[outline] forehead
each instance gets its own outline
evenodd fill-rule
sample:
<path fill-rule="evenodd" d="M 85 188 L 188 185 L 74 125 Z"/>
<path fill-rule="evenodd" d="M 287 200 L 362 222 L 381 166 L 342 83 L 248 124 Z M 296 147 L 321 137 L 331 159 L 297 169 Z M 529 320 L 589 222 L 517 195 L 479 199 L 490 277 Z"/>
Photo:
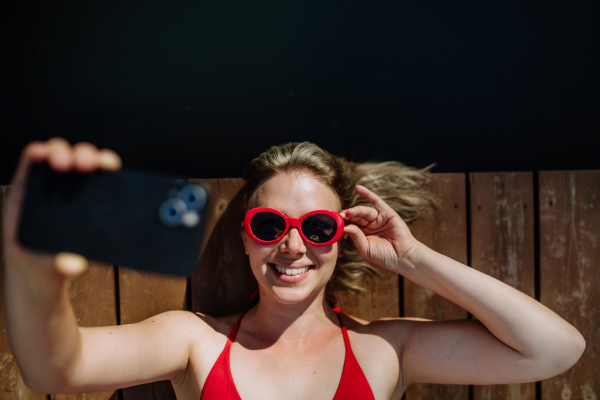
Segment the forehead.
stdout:
<path fill-rule="evenodd" d="M 282 212 L 289 217 L 297 218 L 308 212 L 315 210 L 322 210 L 341 211 L 340 203 L 337 196 L 333 190 L 309 174 L 293 172 L 291 173 L 281 173 L 261 183 L 258 187 L 251 199 L 251 207 L 267 207 L 276 209 Z"/>

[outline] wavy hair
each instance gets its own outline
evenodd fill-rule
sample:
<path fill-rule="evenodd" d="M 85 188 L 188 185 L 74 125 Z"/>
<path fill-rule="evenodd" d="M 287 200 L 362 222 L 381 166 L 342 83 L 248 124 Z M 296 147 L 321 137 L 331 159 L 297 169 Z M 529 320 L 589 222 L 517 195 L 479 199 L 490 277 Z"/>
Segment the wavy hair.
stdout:
<path fill-rule="evenodd" d="M 346 209 L 356 206 L 372 206 L 369 202 L 355 192 L 354 187 L 359 184 L 366 187 L 380 197 L 397 212 L 404 221 L 408 223 L 420 217 L 429 215 L 438 204 L 438 199 L 426 188 L 431 178 L 429 171 L 434 165 L 421 169 L 409 167 L 397 161 L 356 163 L 333 155 L 310 142 L 296 142 L 272 147 L 261 154 L 251 162 L 244 176 L 245 184 L 241 190 L 244 213 L 250 208 L 253 196 L 260 183 L 282 173 L 300 172 L 308 173 L 327 186 L 338 196 L 342 209 Z M 351 240 L 346 240 L 343 257 L 338 258 L 336 266 L 326 288 L 326 300 L 333 305 L 342 293 L 356 294 L 363 291 L 362 281 L 368 275 L 377 276 L 377 269 L 360 256 Z"/>

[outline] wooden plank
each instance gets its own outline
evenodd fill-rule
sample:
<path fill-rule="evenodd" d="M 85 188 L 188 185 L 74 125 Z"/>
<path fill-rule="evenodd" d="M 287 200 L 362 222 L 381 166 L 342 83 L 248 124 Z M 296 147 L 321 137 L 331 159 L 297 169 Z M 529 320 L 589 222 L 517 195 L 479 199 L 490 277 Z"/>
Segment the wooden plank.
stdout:
<path fill-rule="evenodd" d="M 8 339 L 6 332 L 5 325 L 4 296 L 3 292 L 4 288 L 4 264 L 3 245 L 0 245 L 0 326 L 3 330 L 0 333 L 0 398 L 4 400 L 23 400 L 27 399 L 44 400 L 47 396 L 44 394 L 37 393 L 27 387 L 24 382 L 14 359 L 10 351 Z M 0 186 L 0 227 L 3 227 L 3 219 L 5 198 L 8 186 Z M 0 243 L 3 243 L 3 229 L 0 229 Z"/>
<path fill-rule="evenodd" d="M 470 199 L 471 203 L 471 259 L 472 267 L 498 279 L 518 289 L 531 297 L 535 297 L 534 222 L 533 172 L 519 172 L 517 173 L 474 173 L 470 175 L 471 189 Z M 510 399 L 535 400 L 535 383 L 513 385 L 474 386 L 474 400 L 493 400 Z"/>
<path fill-rule="evenodd" d="M 166 311 L 186 309 L 186 290 L 187 282 L 185 277 L 175 277 L 148 272 L 144 272 L 119 266 L 120 321 L 121 324 L 127 324 L 136 323 Z"/>
<path fill-rule="evenodd" d="M 139 322 L 157 314 L 174 310 L 186 310 L 186 290 L 187 282 L 186 278 L 174 277 L 147 272 L 142 272 L 132 269 L 119 267 L 120 320 L 121 324 L 127 324 Z M 146 399 L 177 399 L 170 381 L 160 381 L 123 389 L 123 400 Z"/>
<path fill-rule="evenodd" d="M 73 306 L 78 324 L 83 327 L 94 327 L 112 325 L 117 325 L 115 290 L 115 283 L 114 270 L 113 265 L 93 262 L 88 270 L 81 276 L 74 279 L 69 279 L 68 288 L 69 297 Z M 87 393 L 69 395 L 52 395 L 51 400 L 106 400 L 111 398 L 115 391 L 109 391 L 105 392 Z"/>
<path fill-rule="evenodd" d="M 191 276 L 192 300 L 192 310 L 217 317 L 247 310 L 251 294 L 257 287 L 257 283 L 252 273 L 247 256 L 244 250 L 242 240 L 240 235 L 243 218 L 242 199 L 238 192 L 244 182 L 238 178 L 206 180 L 213 189 L 213 198 L 210 223 L 208 229 L 207 241 L 201 256 L 199 266 Z"/>
<path fill-rule="evenodd" d="M 356 295 L 342 294 L 336 304 L 344 313 L 350 315 L 369 321 L 387 317 L 400 317 L 399 294 L 399 278 L 398 274 L 382 269 L 377 269 L 379 277 L 366 277 L 363 284 L 365 291 Z"/>
<path fill-rule="evenodd" d="M 186 299 L 186 295 L 188 279 L 184 277 L 176 277 L 148 272 L 143 272 L 123 266 L 119 266 L 119 274 L 120 324 L 127 324 L 139 322 L 158 314 L 174 310 L 184 310 L 189 309 Z M 150 400 L 157 399 L 165 400 L 170 399 L 176 400 L 176 396 L 170 381 L 164 380 L 122 389 L 123 400 L 146 399 Z"/>
<path fill-rule="evenodd" d="M 466 178 L 464 174 L 454 173 L 452 174 L 434 174 L 429 190 L 441 200 L 440 208 L 436 210 L 432 218 L 422 218 L 413 222 L 410 227 L 412 233 L 422 243 L 434 250 L 467 265 L 467 219 Z M 415 317 L 436 320 L 466 319 L 468 315 L 466 311 L 453 303 L 434 293 L 415 284 L 404 278 L 404 316 L 409 317 Z M 468 400 L 468 386 L 460 385 L 416 384 L 410 386 L 406 391 L 406 400 L 421 399 L 443 399 Z"/>
<path fill-rule="evenodd" d="M 570 369 L 564 373 L 553 378 L 542 381 L 542 399 L 573 399 L 596 400 L 600 395 L 600 311 L 600 171 L 557 171 L 539 173 L 540 284 L 541 302 L 546 305 L 577 328 L 586 339 L 587 347 L 581 359 Z"/>

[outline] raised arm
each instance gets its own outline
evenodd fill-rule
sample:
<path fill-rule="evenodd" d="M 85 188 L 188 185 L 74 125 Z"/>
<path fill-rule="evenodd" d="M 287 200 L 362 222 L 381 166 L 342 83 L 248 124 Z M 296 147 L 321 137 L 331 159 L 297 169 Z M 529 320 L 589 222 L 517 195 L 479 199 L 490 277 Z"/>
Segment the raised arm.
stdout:
<path fill-rule="evenodd" d="M 20 246 L 16 238 L 16 231 L 21 209 L 27 171 L 33 161 L 47 161 L 55 170 L 64 171 L 75 169 L 85 173 L 99 168 L 114 170 L 120 168 L 121 161 L 113 151 L 99 150 L 90 144 L 82 143 L 72 147 L 63 139 L 52 139 L 45 143 L 39 142 L 28 145 L 23 152 L 7 197 L 4 219 L 5 288 L 6 328 L 12 352 L 27 385 L 40 392 L 65 393 L 106 390 L 162 379 L 171 379 L 187 367 L 190 335 L 183 335 L 204 323 L 190 313 L 179 312 L 156 316 L 150 320 L 137 324 L 97 328 L 79 328 L 67 293 L 67 279 L 85 272 L 87 262 L 84 258 L 70 254 L 51 255 L 30 251 Z M 183 326 L 189 323 L 195 327 L 184 330 Z"/>
<path fill-rule="evenodd" d="M 345 211 L 343 215 L 350 224 L 345 228 L 363 257 L 383 268 L 397 272 L 413 282 L 442 296 L 462 307 L 475 316 L 479 321 L 391 321 L 390 326 L 397 330 L 396 342 L 401 359 L 404 384 L 415 383 L 492 384 L 530 382 L 554 376 L 571 367 L 579 358 L 585 348 L 585 340 L 575 328 L 536 300 L 501 282 L 432 250 L 416 240 L 400 217 L 382 200 L 364 187 L 358 186 L 357 192 L 371 202 L 375 208 L 357 207 Z"/>

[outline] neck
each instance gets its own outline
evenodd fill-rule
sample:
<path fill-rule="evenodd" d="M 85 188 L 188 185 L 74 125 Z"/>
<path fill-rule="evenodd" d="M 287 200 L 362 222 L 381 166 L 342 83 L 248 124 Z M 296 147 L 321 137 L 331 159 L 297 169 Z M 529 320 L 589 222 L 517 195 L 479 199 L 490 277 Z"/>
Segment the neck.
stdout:
<path fill-rule="evenodd" d="M 297 342 L 328 330 L 339 330 L 337 317 L 332 309 L 326 302 L 323 289 L 320 293 L 297 304 L 283 304 L 268 296 L 261 296 L 258 305 L 248 312 L 248 317 L 251 321 L 253 331 L 260 337 L 268 341 L 292 341 Z"/>

